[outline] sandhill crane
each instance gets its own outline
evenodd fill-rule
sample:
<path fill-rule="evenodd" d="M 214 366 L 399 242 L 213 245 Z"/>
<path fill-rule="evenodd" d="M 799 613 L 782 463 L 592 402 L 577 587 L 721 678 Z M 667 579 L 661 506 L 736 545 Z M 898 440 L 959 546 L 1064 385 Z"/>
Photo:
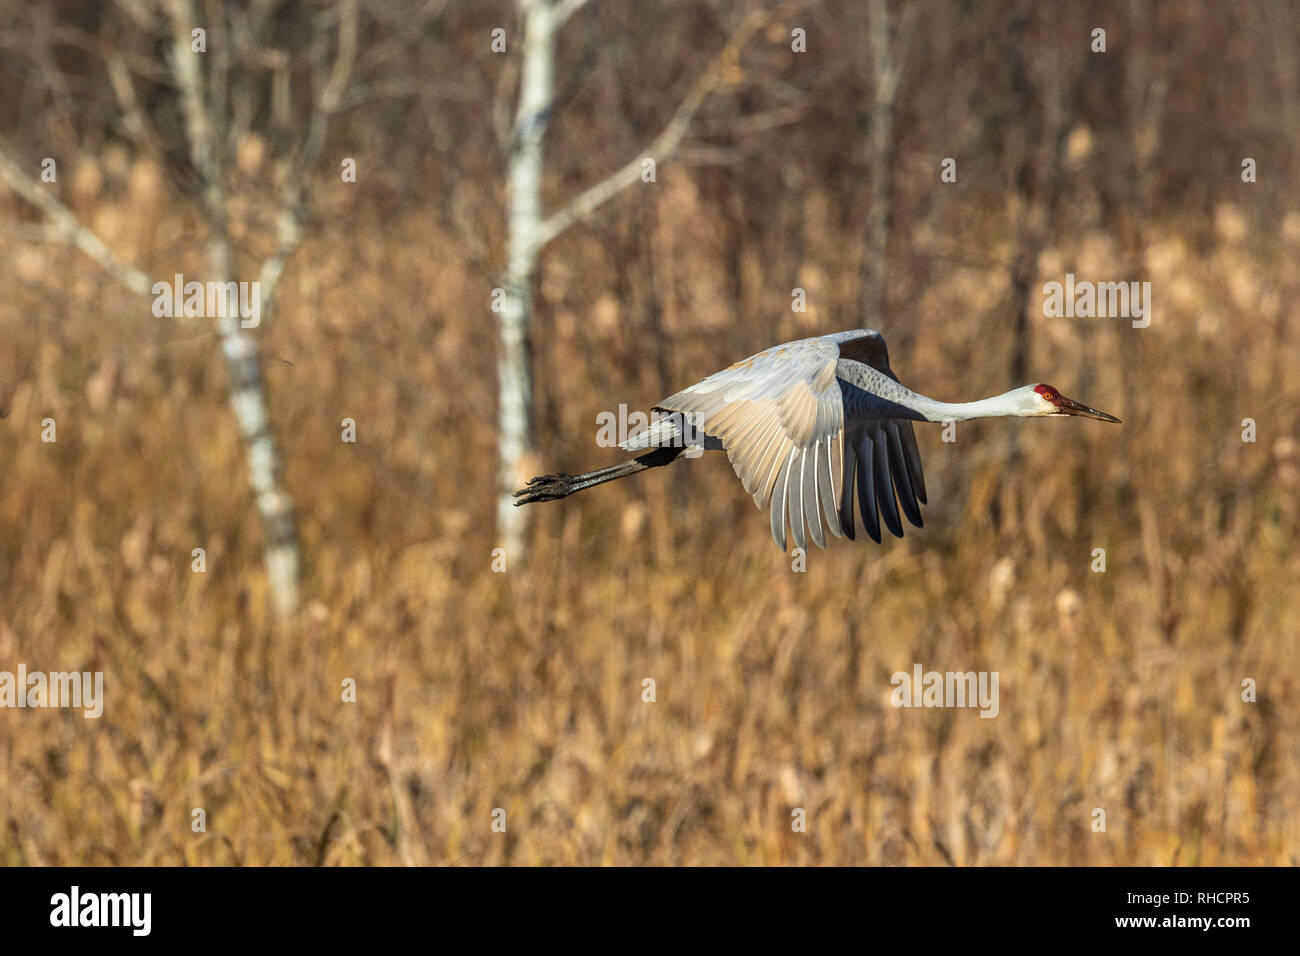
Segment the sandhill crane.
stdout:
<path fill-rule="evenodd" d="M 927 501 L 921 462 L 912 422 L 953 422 L 992 417 L 1046 417 L 1081 416 L 1119 423 L 1119 419 L 1066 398 L 1048 384 L 1029 385 L 978 401 L 952 404 L 931 399 L 905 388 L 892 371 L 884 338 L 874 330 L 854 330 L 794 341 L 774 347 L 739 362 L 660 402 L 653 410 L 666 414 L 619 445 L 627 451 L 652 451 L 617 465 L 578 475 L 556 474 L 533 478 L 516 495 L 516 505 L 561 498 L 583 489 L 675 461 L 688 448 L 725 449 L 736 473 L 760 510 L 769 509 L 772 538 L 785 551 L 787 519 L 795 546 L 804 549 L 809 538 L 820 547 L 826 546 L 819 514 L 833 535 L 855 539 L 854 490 L 866 533 L 879 544 L 881 523 L 898 538 L 904 535 L 899 510 L 917 529 L 923 525 L 919 506 Z"/>

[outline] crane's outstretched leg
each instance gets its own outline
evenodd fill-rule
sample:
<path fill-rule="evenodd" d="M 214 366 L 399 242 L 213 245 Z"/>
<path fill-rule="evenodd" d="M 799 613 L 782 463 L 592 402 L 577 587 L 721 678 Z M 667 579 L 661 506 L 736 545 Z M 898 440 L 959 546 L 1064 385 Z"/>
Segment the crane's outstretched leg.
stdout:
<path fill-rule="evenodd" d="M 661 447 L 620 464 L 590 472 L 576 475 L 559 474 L 539 476 L 528 480 L 527 487 L 516 492 L 515 506 L 531 503 L 559 499 L 584 489 L 653 468 L 670 464 L 685 451 L 685 447 Z"/>

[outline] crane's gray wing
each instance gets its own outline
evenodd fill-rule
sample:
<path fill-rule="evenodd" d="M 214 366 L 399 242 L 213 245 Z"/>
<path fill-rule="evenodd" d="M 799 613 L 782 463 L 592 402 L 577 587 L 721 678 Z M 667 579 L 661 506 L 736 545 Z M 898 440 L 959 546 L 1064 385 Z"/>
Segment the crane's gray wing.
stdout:
<path fill-rule="evenodd" d="M 842 445 L 844 486 L 840 501 L 840 522 L 844 535 L 851 540 L 855 539 L 854 501 L 856 497 L 864 529 L 877 544 L 881 539 L 881 523 L 898 538 L 904 536 L 899 509 L 916 528 L 923 527 L 919 506 L 927 501 L 922 464 L 911 420 L 868 413 L 850 416 L 851 423 Z M 841 343 L 843 388 L 853 397 L 861 390 L 870 391 L 872 376 L 852 367 L 859 363 L 897 382 L 897 377 L 890 368 L 887 349 L 882 336 L 873 335 Z M 859 402 L 863 409 L 871 409 L 873 402 Z"/>
<path fill-rule="evenodd" d="M 842 536 L 838 506 L 843 486 L 845 407 L 835 371 L 840 357 L 839 335 L 795 341 L 771 348 L 715 374 L 661 402 L 656 409 L 683 414 L 692 427 L 721 442 L 738 477 L 759 508 L 769 510 L 772 535 L 778 546 L 785 550 L 787 520 L 795 546 L 806 549 L 808 539 L 824 548 L 822 514 L 832 535 Z"/>

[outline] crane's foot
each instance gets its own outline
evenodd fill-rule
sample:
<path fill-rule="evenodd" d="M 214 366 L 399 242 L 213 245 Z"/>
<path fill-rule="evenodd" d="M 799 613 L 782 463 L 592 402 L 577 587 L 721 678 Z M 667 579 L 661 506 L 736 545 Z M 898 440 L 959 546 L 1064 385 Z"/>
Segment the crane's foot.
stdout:
<path fill-rule="evenodd" d="M 565 474 L 554 474 L 535 477 L 527 481 L 527 487 L 514 493 L 515 506 L 536 502 L 554 500 L 568 496 L 576 489 L 572 487 L 574 476 Z"/>

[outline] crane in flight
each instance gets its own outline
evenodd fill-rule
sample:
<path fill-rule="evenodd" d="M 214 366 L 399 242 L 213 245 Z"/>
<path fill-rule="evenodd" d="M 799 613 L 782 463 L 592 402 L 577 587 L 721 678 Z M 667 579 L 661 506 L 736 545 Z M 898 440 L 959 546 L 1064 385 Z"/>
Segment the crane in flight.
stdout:
<path fill-rule="evenodd" d="M 905 388 L 892 371 L 884 338 L 874 330 L 854 330 L 789 342 L 751 356 L 667 398 L 653 408 L 663 416 L 619 444 L 624 450 L 646 452 L 620 464 L 586 473 L 538 476 L 516 493 L 516 505 L 558 499 L 593 486 L 673 462 L 687 449 L 725 450 L 736 473 L 760 510 L 769 510 L 772 538 L 785 551 L 787 522 L 796 548 L 805 548 L 808 539 L 825 548 L 821 514 L 832 535 L 855 539 L 855 497 L 865 532 L 879 544 L 881 523 L 898 538 L 904 535 L 899 510 L 917 528 L 923 527 L 920 506 L 927 501 L 922 466 L 912 422 L 953 422 L 992 417 L 1084 417 L 1119 423 L 1119 419 L 1067 398 L 1051 385 L 1039 383 L 969 403 L 943 403 Z"/>

